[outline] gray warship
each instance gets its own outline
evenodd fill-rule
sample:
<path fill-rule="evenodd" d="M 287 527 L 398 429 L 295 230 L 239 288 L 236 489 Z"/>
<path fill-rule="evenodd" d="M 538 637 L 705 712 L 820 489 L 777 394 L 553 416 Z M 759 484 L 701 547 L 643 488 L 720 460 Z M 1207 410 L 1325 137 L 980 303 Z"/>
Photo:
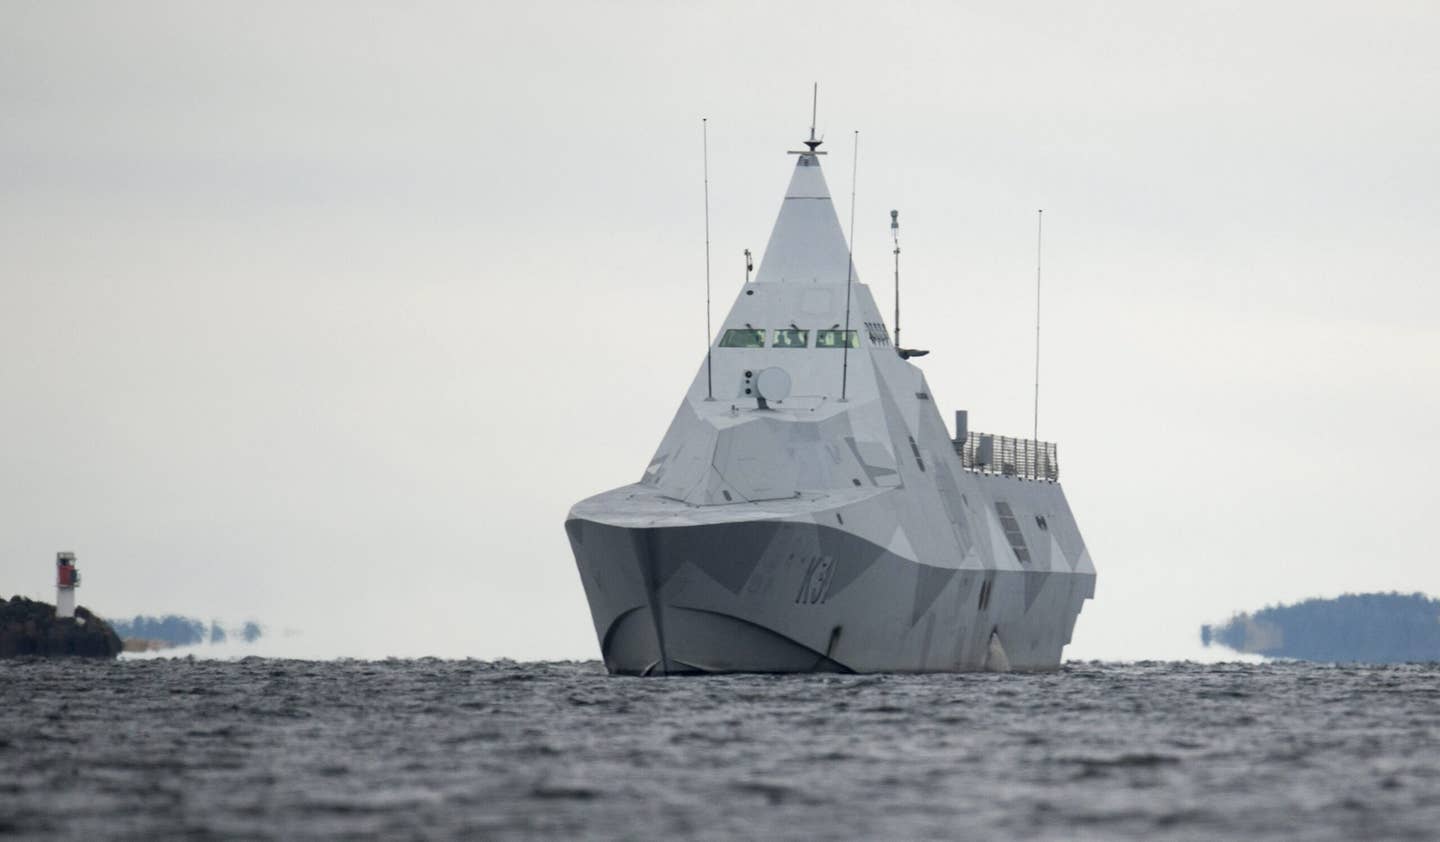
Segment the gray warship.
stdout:
<path fill-rule="evenodd" d="M 572 508 L 565 523 L 608 671 L 640 676 L 740 672 L 901 672 L 1052 669 L 1058 666 L 1084 601 L 1094 595 L 1095 570 L 1061 487 L 1054 444 L 969 431 L 967 412 L 956 412 L 952 437 L 914 352 L 896 347 L 869 288 L 860 282 L 821 169 L 814 129 L 797 160 L 758 272 L 743 286 L 640 481 L 585 499 Z"/>

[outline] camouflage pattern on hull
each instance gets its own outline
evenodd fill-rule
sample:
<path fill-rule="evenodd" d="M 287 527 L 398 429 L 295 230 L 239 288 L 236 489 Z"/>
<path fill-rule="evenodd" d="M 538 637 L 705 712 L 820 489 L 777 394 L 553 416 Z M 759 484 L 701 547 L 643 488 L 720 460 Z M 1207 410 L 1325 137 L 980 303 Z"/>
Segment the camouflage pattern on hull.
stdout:
<path fill-rule="evenodd" d="M 607 509 L 603 495 L 579 506 L 566 526 L 592 612 L 605 665 L 613 673 L 647 675 L 707 672 L 903 672 L 995 669 L 990 657 L 992 636 L 1004 650 L 1008 669 L 1036 670 L 1057 668 L 1084 600 L 1093 596 L 1095 576 L 1082 553 L 1070 560 L 1057 540 L 1039 562 L 1017 569 L 928 565 L 900 556 L 845 529 L 842 522 L 864 520 L 862 508 L 880 505 L 874 498 L 800 519 L 738 521 L 687 526 L 619 527 L 580 516 L 587 508 Z M 1056 502 L 1059 488 L 988 476 L 983 483 L 1007 494 L 1013 512 Z M 1040 545 L 1043 534 L 1062 529 L 1069 510 L 1045 506 L 1046 530 L 1033 526 L 1032 544 Z"/>

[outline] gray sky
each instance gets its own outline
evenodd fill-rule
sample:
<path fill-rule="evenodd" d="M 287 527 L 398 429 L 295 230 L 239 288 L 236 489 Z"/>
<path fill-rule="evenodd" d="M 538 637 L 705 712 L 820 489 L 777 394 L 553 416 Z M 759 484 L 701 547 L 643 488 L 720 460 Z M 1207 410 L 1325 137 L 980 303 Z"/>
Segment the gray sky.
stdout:
<path fill-rule="evenodd" d="M 1440 448 L 1440 109 L 1440 10 L 1430 3 L 797 4 L 4 3 L 0 2 L 0 588 L 51 600 L 53 552 L 73 548 L 85 578 L 80 600 L 105 615 L 170 612 L 259 620 L 300 632 L 273 649 L 303 654 L 594 657 L 598 648 L 561 522 L 576 499 L 638 479 L 704 353 L 700 117 L 709 116 L 716 316 L 724 315 L 742 279 L 741 249 L 763 249 L 809 117 L 810 82 L 818 80 L 828 180 L 846 215 L 852 130 L 860 130 L 856 263 L 882 303 L 890 301 L 888 209 L 902 211 L 906 342 L 934 351 L 922 364 L 943 409 L 969 408 L 972 428 L 1018 435 L 1030 430 L 1035 208 L 1047 211 L 1040 436 L 1058 441 L 1066 490 L 1099 571 L 1097 597 L 1083 612 L 1068 657 L 1181 657 L 1196 653 L 1197 624 L 1276 601 L 1355 590 L 1440 590 L 1428 536 Z"/>

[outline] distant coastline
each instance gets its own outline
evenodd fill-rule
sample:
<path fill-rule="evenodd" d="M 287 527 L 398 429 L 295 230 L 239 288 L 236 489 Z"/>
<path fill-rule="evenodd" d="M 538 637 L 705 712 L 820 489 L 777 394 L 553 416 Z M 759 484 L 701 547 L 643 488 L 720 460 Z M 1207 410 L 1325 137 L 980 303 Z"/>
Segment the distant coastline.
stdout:
<path fill-rule="evenodd" d="M 111 624 L 123 642 L 125 651 L 132 652 L 158 651 L 171 648 L 207 644 L 219 644 L 231 641 L 255 642 L 263 636 L 263 628 L 254 620 L 247 620 L 237 626 L 222 625 L 217 619 L 208 623 L 193 617 L 170 614 L 161 616 L 137 615 L 130 619 L 112 620 Z"/>
<path fill-rule="evenodd" d="M 1202 644 L 1223 646 L 1239 652 L 1310 661 L 1368 663 L 1379 664 L 1440 661 L 1440 601 L 1420 593 L 1404 594 L 1392 593 L 1347 594 L 1331 599 L 1314 598 L 1291 605 L 1275 605 L 1253 612 L 1240 612 L 1224 623 L 1201 626 Z"/>

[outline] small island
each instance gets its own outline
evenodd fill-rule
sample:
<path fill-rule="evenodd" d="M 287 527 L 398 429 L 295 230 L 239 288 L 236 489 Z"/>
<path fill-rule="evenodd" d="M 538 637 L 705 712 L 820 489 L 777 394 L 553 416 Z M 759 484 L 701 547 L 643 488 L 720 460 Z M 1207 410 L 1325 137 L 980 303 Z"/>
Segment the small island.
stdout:
<path fill-rule="evenodd" d="M 1201 626 L 1201 636 L 1204 646 L 1217 644 L 1240 652 L 1301 660 L 1341 663 L 1371 663 L 1384 664 L 1440 661 L 1440 601 L 1421 594 L 1370 593 L 1344 595 L 1331 599 L 1311 599 L 1291 605 L 1274 605 L 1252 613 L 1239 613 L 1223 624 Z"/>
<path fill-rule="evenodd" d="M 16 595 L 5 601 L 0 598 L 0 658 L 35 656 L 47 657 L 66 656 L 101 658 L 114 658 L 122 651 L 122 641 L 111 626 L 84 607 L 75 607 L 73 617 L 58 618 L 55 606 Z"/>

